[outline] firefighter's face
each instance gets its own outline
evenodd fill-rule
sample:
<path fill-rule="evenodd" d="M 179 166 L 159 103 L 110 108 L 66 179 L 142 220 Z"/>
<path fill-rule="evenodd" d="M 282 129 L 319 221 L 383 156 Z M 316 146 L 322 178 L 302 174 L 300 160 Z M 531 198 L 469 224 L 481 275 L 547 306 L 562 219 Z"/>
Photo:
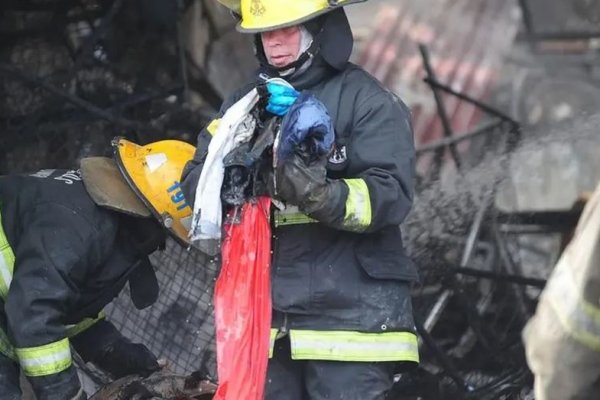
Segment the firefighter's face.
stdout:
<path fill-rule="evenodd" d="M 268 61 L 272 66 L 280 68 L 290 64 L 298 59 L 301 39 L 301 33 L 299 25 L 290 27 L 262 33 L 261 36 L 264 51 Z"/>

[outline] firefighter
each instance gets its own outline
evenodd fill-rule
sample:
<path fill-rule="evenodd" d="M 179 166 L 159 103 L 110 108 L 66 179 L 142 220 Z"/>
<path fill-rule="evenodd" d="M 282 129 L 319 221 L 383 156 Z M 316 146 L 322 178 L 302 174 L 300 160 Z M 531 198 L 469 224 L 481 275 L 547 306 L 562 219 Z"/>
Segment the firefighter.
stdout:
<path fill-rule="evenodd" d="M 587 202 L 576 228 L 572 239 L 558 261 L 541 295 L 535 314 L 527 324 L 523 332 L 523 338 L 526 350 L 527 362 L 535 376 L 535 398 L 539 400 L 590 400 L 599 398 L 600 389 L 600 183 Z"/>
<path fill-rule="evenodd" d="M 178 182 L 184 163 L 193 156 L 194 147 L 184 142 L 162 140 L 142 147 L 123 139 L 113 141 L 115 159 L 100 157 L 86 158 L 81 161 L 80 170 L 42 170 L 35 173 L 0 176 L 0 397 L 4 400 L 20 399 L 19 377 L 20 371 L 26 376 L 38 400 L 86 399 L 71 358 L 70 344 L 85 361 L 93 363 L 116 378 L 135 373 L 147 375 L 160 368 L 156 358 L 144 345 L 132 343 L 120 334 L 112 324 L 103 318 L 101 311 L 121 290 L 128 281 L 132 300 L 138 309 L 154 303 L 158 294 L 158 283 L 147 255 L 164 246 L 166 228 L 182 243 L 187 240 L 186 218 L 192 213 L 180 191 Z"/>
<path fill-rule="evenodd" d="M 409 108 L 361 68 L 349 62 L 353 41 L 351 29 L 343 7 L 361 0 L 220 0 L 239 17 L 237 30 L 254 35 L 255 50 L 260 66 L 256 79 L 228 98 L 213 121 L 199 133 L 195 158 L 185 167 L 182 182 L 186 199 L 192 204 L 211 138 L 218 128 L 220 119 L 232 104 L 266 79 L 283 77 L 293 88 L 271 81 L 266 85 L 269 95 L 266 108 L 271 114 L 284 117 L 302 91 L 312 94 L 325 105 L 335 128 L 335 146 L 326 158 L 310 164 L 296 154 L 275 171 L 276 181 L 271 196 L 286 202 L 286 209 L 274 211 L 273 229 L 272 284 L 273 317 L 271 334 L 272 352 L 268 367 L 266 399 L 383 399 L 393 384 L 394 368 L 417 365 L 419 357 L 409 288 L 418 277 L 415 267 L 403 249 L 400 226 L 412 206 L 414 188 L 415 154 Z"/>

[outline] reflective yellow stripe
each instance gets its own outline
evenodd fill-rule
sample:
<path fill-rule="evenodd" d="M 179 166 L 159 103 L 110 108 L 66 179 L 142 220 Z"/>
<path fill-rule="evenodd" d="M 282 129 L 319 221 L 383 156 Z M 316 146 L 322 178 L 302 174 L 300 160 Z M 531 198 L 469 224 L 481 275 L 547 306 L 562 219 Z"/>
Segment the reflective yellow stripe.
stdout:
<path fill-rule="evenodd" d="M 557 318 L 564 329 L 575 340 L 593 350 L 600 352 L 600 308 L 598 308 L 598 294 L 593 288 L 597 283 L 600 258 L 600 184 L 593 196 L 588 202 L 578 223 L 573 239 L 563 253 L 553 271 L 544 291 L 541 301 L 547 301 L 556 314 Z M 593 289 L 586 294 L 586 285 Z"/>
<path fill-rule="evenodd" d="M 219 127 L 221 120 L 219 117 L 218 119 L 216 119 L 212 120 L 206 128 L 206 129 L 211 136 L 214 136 L 216 133 Z"/>
<path fill-rule="evenodd" d="M 300 212 L 296 206 L 288 206 L 283 210 L 275 210 L 274 219 L 275 227 L 288 225 L 292 225 L 314 223 L 318 222 L 318 221 Z"/>
<path fill-rule="evenodd" d="M 10 358 L 14 360 L 17 360 L 17 358 L 12 345 L 11 344 L 5 332 L 1 329 L 0 330 L 0 353 L 1 353 Z"/>
<path fill-rule="evenodd" d="M 16 348 L 16 353 L 23 371 L 26 376 L 44 376 L 58 373 L 70 367 L 72 363 L 69 341 L 66 338 L 59 341 L 36 347 L 24 348 Z"/>
<path fill-rule="evenodd" d="M 74 325 L 66 325 L 67 331 L 67 336 L 72 337 L 86 330 L 92 326 L 100 320 L 105 318 L 105 314 L 104 311 L 101 311 L 96 318 L 86 318 L 78 323 Z"/>
<path fill-rule="evenodd" d="M 409 332 L 395 332 L 369 333 L 346 331 L 325 331 L 291 330 L 290 335 L 292 360 L 321 360 L 366 362 L 389 361 L 408 361 L 419 362 L 417 335 Z"/>
<path fill-rule="evenodd" d="M 278 329 L 272 328 L 271 327 L 270 333 L 270 337 L 269 354 L 269 358 L 272 358 L 273 356 L 274 350 L 274 346 L 276 338 L 278 334 Z"/>
<path fill-rule="evenodd" d="M 4 231 L 2 227 L 2 218 L 0 212 L 0 296 L 2 299 L 6 299 L 12 278 L 15 259 L 15 257 Z"/>
<path fill-rule="evenodd" d="M 584 299 L 580 297 L 579 292 L 571 274 L 566 268 L 561 268 L 557 266 L 554 271 L 553 275 L 546 287 L 545 296 L 554 310 L 563 328 L 574 338 L 581 343 L 596 351 L 600 351 L 600 310 Z"/>
<path fill-rule="evenodd" d="M 372 211 L 369 191 L 366 182 L 362 179 L 343 179 L 347 185 L 349 190 L 346 202 L 346 209 L 344 221 L 344 227 L 352 231 L 361 232 L 367 229 L 371 223 L 372 217 Z"/>

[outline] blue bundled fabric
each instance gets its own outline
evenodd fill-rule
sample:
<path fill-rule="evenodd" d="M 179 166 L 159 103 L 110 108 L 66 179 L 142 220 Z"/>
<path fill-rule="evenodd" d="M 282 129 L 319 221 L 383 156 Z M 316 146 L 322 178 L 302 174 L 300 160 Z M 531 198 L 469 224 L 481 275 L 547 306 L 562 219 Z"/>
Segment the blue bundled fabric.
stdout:
<path fill-rule="evenodd" d="M 306 93 L 302 93 L 290 108 L 282 121 L 281 134 L 277 152 L 278 162 L 284 161 L 290 158 L 294 151 L 302 146 L 309 156 L 318 158 L 327 155 L 331 151 L 335 138 L 334 128 L 330 117 L 324 104 L 313 95 Z"/>

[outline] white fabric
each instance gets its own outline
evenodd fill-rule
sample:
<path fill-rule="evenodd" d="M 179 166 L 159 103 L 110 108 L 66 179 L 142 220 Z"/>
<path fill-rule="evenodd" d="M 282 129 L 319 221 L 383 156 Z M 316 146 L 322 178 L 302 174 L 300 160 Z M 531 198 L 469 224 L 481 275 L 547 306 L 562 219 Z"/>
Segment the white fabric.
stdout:
<path fill-rule="evenodd" d="M 221 119 L 219 126 L 210 143 L 207 155 L 196 190 L 196 194 L 193 213 L 193 220 L 190 238 L 197 247 L 204 251 L 206 247 L 202 245 L 202 241 L 214 242 L 221 239 L 222 209 L 220 195 L 224 174 L 223 158 L 233 149 L 241 143 L 248 141 L 253 135 L 256 122 L 250 114 L 251 110 L 257 102 L 259 98 L 257 90 L 253 89 L 227 110 Z"/>

